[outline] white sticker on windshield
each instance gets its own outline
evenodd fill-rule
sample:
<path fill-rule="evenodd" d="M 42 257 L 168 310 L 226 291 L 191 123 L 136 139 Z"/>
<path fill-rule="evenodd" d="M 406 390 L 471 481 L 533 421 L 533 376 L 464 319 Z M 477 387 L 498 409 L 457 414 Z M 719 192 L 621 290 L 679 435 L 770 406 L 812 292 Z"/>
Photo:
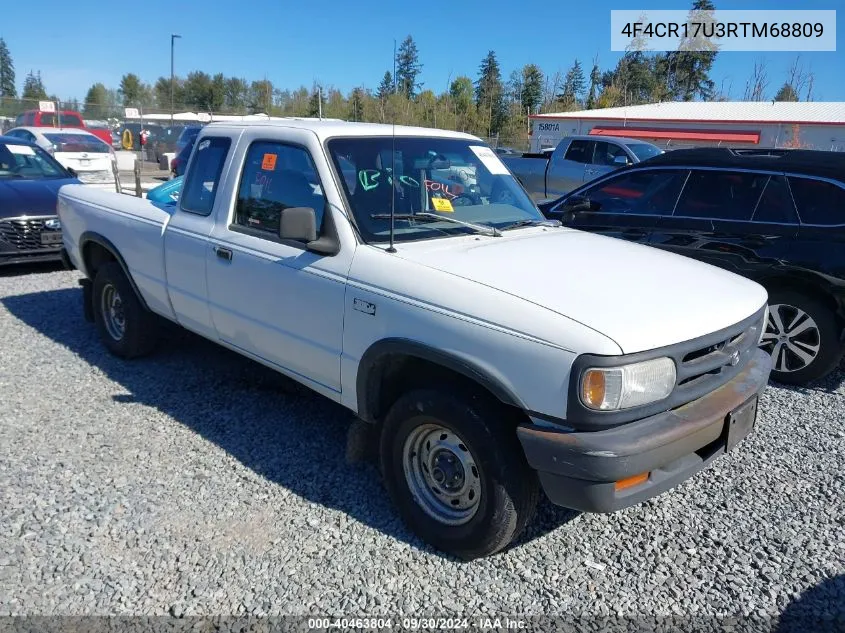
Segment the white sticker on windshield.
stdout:
<path fill-rule="evenodd" d="M 508 174 L 509 172 L 507 168 L 491 148 L 480 146 L 470 146 L 470 150 L 474 153 L 489 171 L 492 175 L 501 174 Z"/>
<path fill-rule="evenodd" d="M 7 144 L 7 147 L 12 154 L 25 155 L 35 155 L 35 152 L 33 148 L 25 145 Z"/>

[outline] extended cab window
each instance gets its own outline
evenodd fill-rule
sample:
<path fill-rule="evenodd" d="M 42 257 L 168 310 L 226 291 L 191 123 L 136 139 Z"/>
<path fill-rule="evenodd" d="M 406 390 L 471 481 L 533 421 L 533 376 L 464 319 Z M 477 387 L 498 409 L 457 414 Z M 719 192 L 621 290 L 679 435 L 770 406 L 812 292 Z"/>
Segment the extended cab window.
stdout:
<path fill-rule="evenodd" d="M 281 216 L 286 208 L 307 207 L 315 209 L 319 236 L 326 203 L 316 169 L 308 151 L 300 147 L 288 145 L 273 141 L 260 141 L 252 144 L 248 150 L 239 188 L 235 217 L 235 225 L 273 234 L 278 234 Z"/>
<path fill-rule="evenodd" d="M 692 172 L 683 191 L 674 214 L 679 217 L 684 217 L 744 221 L 750 220 L 769 178 L 769 174 L 759 174 L 740 172 L 700 170 Z"/>
<path fill-rule="evenodd" d="M 807 224 L 829 226 L 845 224 L 845 189 L 830 182 L 806 178 L 789 177 L 789 185 L 802 223 Z"/>
<path fill-rule="evenodd" d="M 591 161 L 593 141 L 574 140 L 571 143 L 565 155 L 565 159 L 585 164 Z"/>
<path fill-rule="evenodd" d="M 608 213 L 622 213 L 646 215 L 671 215 L 687 173 L 683 170 L 636 170 L 609 179 L 591 189 L 585 190 L 581 194 L 589 199 L 592 211 Z"/>
<path fill-rule="evenodd" d="M 196 149 L 187 174 L 180 197 L 180 209 L 201 215 L 209 215 L 212 210 L 222 172 L 231 142 L 229 138 L 223 137 L 205 137 L 199 144 Z"/>

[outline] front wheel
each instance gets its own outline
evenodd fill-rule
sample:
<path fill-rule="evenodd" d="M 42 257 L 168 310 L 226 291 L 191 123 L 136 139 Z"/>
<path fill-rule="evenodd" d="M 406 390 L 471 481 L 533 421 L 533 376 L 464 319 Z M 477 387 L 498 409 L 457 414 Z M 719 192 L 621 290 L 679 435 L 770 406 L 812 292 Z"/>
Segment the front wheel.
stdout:
<path fill-rule="evenodd" d="M 381 434 L 380 448 L 381 466 L 387 490 L 406 524 L 424 540 L 439 549 L 464 559 L 483 557 L 504 549 L 522 530 L 533 515 L 539 495 L 539 485 L 536 475 L 526 462 L 513 427 L 503 422 L 507 418 L 495 403 L 480 395 L 431 388 L 415 390 L 400 397 L 387 414 Z"/>
<path fill-rule="evenodd" d="M 769 294 L 769 306 L 766 327 L 759 346 L 772 356 L 772 379 L 785 384 L 802 385 L 823 377 L 835 368 L 842 355 L 842 347 L 839 341 L 839 328 L 833 312 L 819 300 L 795 291 L 774 289 Z"/>

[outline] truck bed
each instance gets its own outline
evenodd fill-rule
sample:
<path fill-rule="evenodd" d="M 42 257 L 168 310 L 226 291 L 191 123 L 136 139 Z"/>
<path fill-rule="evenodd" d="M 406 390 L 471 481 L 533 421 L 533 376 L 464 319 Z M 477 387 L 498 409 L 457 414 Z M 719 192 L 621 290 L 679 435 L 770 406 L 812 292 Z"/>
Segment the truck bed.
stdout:
<path fill-rule="evenodd" d="M 527 153 L 520 156 L 513 157 L 505 155 L 500 158 L 529 193 L 534 200 L 540 200 L 546 198 L 546 174 L 549 161 L 550 153 L 541 153 L 537 154 Z"/>
<path fill-rule="evenodd" d="M 122 256 L 133 277 L 140 293 L 150 309 L 170 319 L 175 319 L 167 295 L 163 248 L 164 244 L 163 233 L 171 217 L 170 213 L 145 199 L 109 191 L 98 190 L 84 185 L 67 185 L 60 189 L 58 200 L 58 211 L 62 224 L 63 244 L 73 264 L 79 269 L 83 269 L 84 263 L 79 247 L 83 234 L 93 234 L 99 239 L 111 243 Z"/>

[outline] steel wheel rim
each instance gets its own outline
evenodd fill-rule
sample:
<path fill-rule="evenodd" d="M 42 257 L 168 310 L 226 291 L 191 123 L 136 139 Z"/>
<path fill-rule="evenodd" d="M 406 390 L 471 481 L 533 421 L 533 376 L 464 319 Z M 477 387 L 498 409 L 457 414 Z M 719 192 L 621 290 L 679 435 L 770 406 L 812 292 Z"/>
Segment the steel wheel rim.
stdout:
<path fill-rule="evenodd" d="M 790 373 L 804 369 L 818 357 L 821 343 L 821 336 L 818 326 L 809 314 L 797 307 L 787 304 L 774 304 L 769 306 L 766 328 L 760 342 L 760 347 L 771 355 L 774 369 L 779 372 Z"/>
<path fill-rule="evenodd" d="M 415 501 L 426 514 L 443 524 L 456 526 L 464 524 L 471 520 L 478 511 L 482 493 L 479 472 L 473 456 L 465 442 L 454 432 L 442 426 L 432 423 L 419 425 L 407 436 L 403 449 L 403 468 L 407 484 Z"/>
<path fill-rule="evenodd" d="M 121 298 L 115 287 L 108 283 L 103 289 L 101 296 L 101 312 L 105 326 L 111 338 L 119 342 L 124 337 L 126 325 L 125 315 Z"/>

